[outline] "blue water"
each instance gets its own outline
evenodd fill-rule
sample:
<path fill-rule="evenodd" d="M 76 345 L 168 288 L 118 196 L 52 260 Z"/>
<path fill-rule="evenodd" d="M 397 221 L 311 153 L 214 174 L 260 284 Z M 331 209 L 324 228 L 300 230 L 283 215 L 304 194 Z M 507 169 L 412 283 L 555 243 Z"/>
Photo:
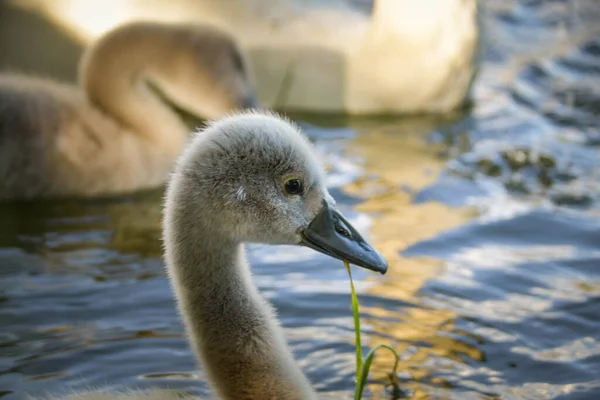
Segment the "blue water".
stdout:
<path fill-rule="evenodd" d="M 488 1 L 485 21 L 491 40 L 476 87 L 474 108 L 465 113 L 441 118 L 342 118 L 295 115 L 310 135 L 327 165 L 330 190 L 344 210 L 390 260 L 390 272 L 382 278 L 356 269 L 355 278 L 361 300 L 364 345 L 391 344 L 401 355 L 398 376 L 402 393 L 394 393 L 387 378 L 393 360 L 383 352 L 374 364 L 367 396 L 374 399 L 600 399 L 600 92 L 600 4 L 596 1 Z M 82 387 L 167 387 L 204 395 L 209 393 L 202 373 L 187 345 L 163 270 L 159 239 L 161 190 L 118 199 L 7 205 L 0 207 L 0 393 L 6 400 Z M 274 303 L 298 361 L 319 392 L 332 398 L 350 398 L 354 383 L 354 338 L 347 276 L 341 263 L 302 248 L 251 246 L 249 256 L 259 289 Z"/>

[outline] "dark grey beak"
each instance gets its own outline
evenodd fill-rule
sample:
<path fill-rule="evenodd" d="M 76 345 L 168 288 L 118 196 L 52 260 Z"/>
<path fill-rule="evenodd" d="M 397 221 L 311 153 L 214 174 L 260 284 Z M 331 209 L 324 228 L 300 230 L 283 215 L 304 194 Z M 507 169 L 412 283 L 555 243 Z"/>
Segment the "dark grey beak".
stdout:
<path fill-rule="evenodd" d="M 341 214 L 337 210 L 330 208 L 328 204 L 324 201 L 324 206 L 311 222 L 308 227 L 301 232 L 302 238 L 301 245 L 309 247 L 317 251 L 330 256 L 365 268 L 383 274 L 387 272 L 388 264 L 384 257 L 376 250 L 365 241 L 362 237 Z"/>

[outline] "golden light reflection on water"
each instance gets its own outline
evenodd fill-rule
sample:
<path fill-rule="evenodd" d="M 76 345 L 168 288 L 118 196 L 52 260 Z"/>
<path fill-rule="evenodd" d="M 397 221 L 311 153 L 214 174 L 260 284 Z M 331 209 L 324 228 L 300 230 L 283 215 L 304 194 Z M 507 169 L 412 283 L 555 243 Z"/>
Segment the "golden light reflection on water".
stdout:
<path fill-rule="evenodd" d="M 439 203 L 429 202 L 418 204 L 411 203 L 411 196 L 402 186 L 409 187 L 411 192 L 415 192 L 435 182 L 446 161 L 436 155 L 438 150 L 434 144 L 425 142 L 425 136 L 433 128 L 426 121 L 414 119 L 382 126 L 375 129 L 359 130 L 360 134 L 351 146 L 351 152 L 364 158 L 365 174 L 376 176 L 375 180 L 363 179 L 345 187 L 346 192 L 361 197 L 378 190 L 378 195 L 368 197 L 357 209 L 375 216 L 372 228 L 373 243 L 389 261 L 389 269 L 386 277 L 366 291 L 376 296 L 411 303 L 416 301 L 416 295 L 426 282 L 443 271 L 441 263 L 430 259 L 404 258 L 399 253 L 408 246 L 465 223 L 475 216 L 475 210 L 451 208 Z M 428 363 L 432 355 L 461 362 L 461 355 L 474 360 L 482 360 L 483 356 L 480 350 L 447 336 L 443 332 L 454 331 L 453 319 L 457 316 L 454 312 L 438 309 L 410 308 L 399 309 L 369 308 L 362 306 L 363 326 L 370 326 L 375 333 L 373 342 L 362 343 L 371 347 L 381 342 L 394 347 L 401 356 L 410 352 L 410 356 L 399 363 L 399 371 L 409 374 L 410 382 L 402 382 L 402 388 L 410 390 L 413 399 L 429 398 L 427 393 L 417 382 L 425 379 L 439 387 L 445 387 L 444 382 L 431 378 Z M 394 361 L 390 352 L 380 351 L 372 366 L 372 379 L 384 380 Z M 369 387 L 375 398 L 389 398 L 380 385 L 373 384 Z M 425 343 L 425 346 L 412 347 L 412 342 Z"/>

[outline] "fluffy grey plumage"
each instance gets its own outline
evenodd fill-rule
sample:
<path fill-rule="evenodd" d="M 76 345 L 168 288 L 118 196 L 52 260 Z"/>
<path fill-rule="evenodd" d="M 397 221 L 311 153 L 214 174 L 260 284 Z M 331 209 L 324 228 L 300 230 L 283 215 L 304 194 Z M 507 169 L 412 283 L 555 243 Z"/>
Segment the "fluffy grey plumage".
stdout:
<path fill-rule="evenodd" d="M 298 229 L 306 227 L 320 209 L 324 200 L 334 202 L 324 185 L 323 173 L 306 138 L 291 124 L 272 115 L 260 114 L 244 114 L 215 122 L 197 136 L 181 158 L 168 188 L 163 225 L 166 263 L 192 345 L 203 363 L 210 379 L 222 399 L 311 399 L 316 397 L 308 382 L 296 365 L 272 310 L 253 285 L 242 242 L 257 242 L 273 244 L 298 244 L 301 240 Z M 301 179 L 305 185 L 304 196 L 291 196 L 284 193 L 284 181 L 293 177 Z"/>

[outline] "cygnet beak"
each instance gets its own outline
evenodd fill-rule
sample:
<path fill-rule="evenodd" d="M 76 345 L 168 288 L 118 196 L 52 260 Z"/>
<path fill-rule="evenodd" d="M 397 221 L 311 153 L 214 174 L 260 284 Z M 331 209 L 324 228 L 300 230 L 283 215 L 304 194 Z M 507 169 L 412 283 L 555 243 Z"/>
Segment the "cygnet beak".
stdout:
<path fill-rule="evenodd" d="M 302 240 L 300 244 L 311 248 L 317 251 L 330 256 L 365 268 L 383 274 L 387 272 L 388 264 L 385 258 L 376 250 L 371 245 L 367 243 L 351 224 L 344 218 L 342 214 L 324 202 L 323 207 L 310 223 L 307 228 L 301 231 Z"/>

